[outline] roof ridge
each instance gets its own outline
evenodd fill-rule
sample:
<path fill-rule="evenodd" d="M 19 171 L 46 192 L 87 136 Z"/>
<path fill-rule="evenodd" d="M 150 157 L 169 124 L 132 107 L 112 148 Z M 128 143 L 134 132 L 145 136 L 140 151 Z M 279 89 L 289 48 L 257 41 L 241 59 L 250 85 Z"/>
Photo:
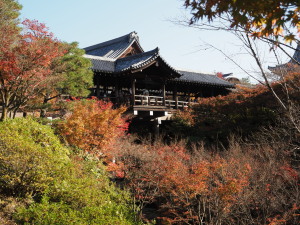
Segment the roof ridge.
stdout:
<path fill-rule="evenodd" d="M 134 31 L 128 34 L 121 36 L 117 38 L 112 39 L 108 41 L 103 42 L 90 46 L 83 48 L 83 49 L 87 51 L 92 50 L 99 47 L 109 46 L 110 45 L 124 40 L 128 40 L 127 41 L 129 44 L 133 39 L 137 39 L 135 40 L 139 41 L 139 38 L 136 32 Z"/>
<path fill-rule="evenodd" d="M 177 69 L 179 68 L 175 69 L 180 72 L 184 72 L 195 73 L 205 75 L 209 75 L 216 76 L 216 74 L 209 73 L 207 72 L 202 72 L 193 70 L 181 69 Z"/>
<path fill-rule="evenodd" d="M 84 54 L 83 57 L 93 59 L 102 60 L 109 61 L 113 62 L 117 60 L 116 59 L 105 57 L 92 55 L 86 54 Z"/>
<path fill-rule="evenodd" d="M 133 55 L 122 58 L 117 59 L 117 61 L 124 61 L 132 59 L 142 57 L 140 56 L 150 55 L 154 53 L 157 54 L 159 53 L 159 49 L 158 47 L 154 49 L 149 51 Z"/>

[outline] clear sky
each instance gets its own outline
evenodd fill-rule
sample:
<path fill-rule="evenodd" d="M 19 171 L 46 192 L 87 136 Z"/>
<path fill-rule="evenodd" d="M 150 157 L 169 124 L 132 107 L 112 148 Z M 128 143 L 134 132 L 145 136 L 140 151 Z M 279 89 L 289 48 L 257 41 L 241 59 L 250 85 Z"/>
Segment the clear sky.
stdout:
<path fill-rule="evenodd" d="M 208 43 L 219 48 L 238 62 L 241 66 L 247 70 L 255 70 L 255 64 L 249 56 L 243 54 L 239 41 L 235 39 L 233 35 L 222 31 L 215 32 L 203 31 L 173 24 L 170 20 L 179 18 L 184 14 L 190 14 L 183 6 L 183 0 L 117 0 L 113 1 L 97 0 L 18 0 L 23 6 L 21 13 L 21 19 L 35 19 L 46 24 L 59 40 L 70 42 L 77 41 L 82 48 L 109 40 L 136 31 L 140 38 L 141 45 L 145 51 L 151 50 L 158 46 L 163 58 L 173 67 L 177 69 L 184 69 L 194 71 L 210 73 L 220 72 L 227 73 L 233 72 L 236 77 L 243 77 L 247 76 L 245 73 L 218 51 L 205 48 L 203 43 Z M 275 65 L 275 62 L 271 60 L 266 60 L 266 65 Z M 268 55 L 264 58 L 268 59 Z"/>

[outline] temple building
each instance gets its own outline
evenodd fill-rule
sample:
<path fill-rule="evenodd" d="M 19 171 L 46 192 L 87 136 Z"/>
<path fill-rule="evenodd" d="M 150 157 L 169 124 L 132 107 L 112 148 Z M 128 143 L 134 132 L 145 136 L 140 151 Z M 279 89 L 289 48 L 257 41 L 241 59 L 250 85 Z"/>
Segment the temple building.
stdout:
<path fill-rule="evenodd" d="M 294 53 L 292 57 L 287 63 L 281 64 L 274 66 L 275 67 L 269 66 L 268 68 L 272 73 L 277 74 L 281 76 L 286 74 L 288 72 L 292 72 L 296 70 L 298 68 L 299 70 L 300 62 L 300 43 L 299 43 L 296 48 Z"/>
<path fill-rule="evenodd" d="M 93 95 L 101 99 L 108 99 L 117 104 L 124 104 L 129 106 L 135 115 L 146 115 L 156 117 L 166 115 L 172 111 L 187 107 L 199 98 L 228 94 L 234 85 L 214 75 L 211 75 L 181 70 L 177 70 L 169 64 L 160 54 L 158 48 L 148 51 L 144 51 L 139 41 L 139 37 L 135 31 L 115 39 L 84 48 L 86 52 L 85 57 L 92 61 L 94 74 L 94 82 Z"/>

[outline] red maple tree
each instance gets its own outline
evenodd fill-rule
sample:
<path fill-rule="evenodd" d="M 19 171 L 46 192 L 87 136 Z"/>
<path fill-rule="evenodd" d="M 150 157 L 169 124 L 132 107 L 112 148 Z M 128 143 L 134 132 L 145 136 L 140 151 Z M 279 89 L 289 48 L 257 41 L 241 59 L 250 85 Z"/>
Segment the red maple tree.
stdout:
<path fill-rule="evenodd" d="M 22 22 L 23 29 L 22 33 L 18 34 L 14 42 L 7 40 L 10 43 L 2 43 L 0 47 L 0 96 L 2 103 L 2 115 L 1 120 L 6 120 L 8 112 L 18 108 L 26 103 L 30 98 L 34 96 L 40 83 L 51 73 L 50 66 L 51 62 L 57 57 L 64 55 L 61 42 L 56 39 L 53 34 L 49 32 L 47 27 L 43 24 L 35 20 L 29 20 L 27 19 Z"/>

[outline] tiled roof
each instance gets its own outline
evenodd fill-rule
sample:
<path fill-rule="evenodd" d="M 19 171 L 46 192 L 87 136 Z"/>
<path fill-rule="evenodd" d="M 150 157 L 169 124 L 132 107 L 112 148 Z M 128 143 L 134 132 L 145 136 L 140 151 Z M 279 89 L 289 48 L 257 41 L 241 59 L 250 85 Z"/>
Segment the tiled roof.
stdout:
<path fill-rule="evenodd" d="M 135 55 L 115 60 L 116 59 L 111 59 L 106 57 L 102 57 L 89 55 L 85 55 L 85 57 L 91 59 L 93 65 L 92 69 L 97 72 L 118 73 L 130 70 L 134 70 L 142 67 L 154 61 L 159 57 L 174 73 L 182 75 L 178 78 L 175 78 L 174 81 L 184 82 L 197 83 L 207 85 L 213 85 L 231 88 L 235 87 L 234 85 L 214 75 L 205 74 L 196 72 L 183 71 L 181 70 L 177 71 L 171 67 L 160 57 L 158 48 L 154 49 L 154 50 Z"/>
<path fill-rule="evenodd" d="M 132 32 L 128 34 L 115 39 L 91 46 L 84 48 L 84 49 L 88 55 L 93 55 L 98 56 L 115 59 L 119 57 L 124 52 L 135 42 L 143 53 L 143 49 L 141 47 L 139 43 L 139 39 L 136 32 Z"/>
<path fill-rule="evenodd" d="M 298 44 L 293 56 L 293 60 L 292 58 L 289 62 L 282 64 L 281 64 L 274 66 L 268 66 L 268 69 L 272 71 L 273 72 L 282 71 L 286 72 L 291 71 L 294 69 L 293 66 L 298 64 L 299 62 L 300 64 L 300 43 Z M 298 63 L 294 62 L 297 61 Z"/>
<path fill-rule="evenodd" d="M 180 81 L 193 83 L 197 83 L 209 85 L 213 85 L 231 88 L 235 87 L 234 86 L 234 84 L 232 84 L 220 78 L 215 75 L 204 74 L 202 73 L 185 71 L 179 70 L 178 72 L 182 74 L 182 76 L 180 77 L 175 79 L 175 81 Z"/>
<path fill-rule="evenodd" d="M 92 65 L 93 65 L 92 70 L 98 72 L 106 72 L 111 73 L 115 71 L 115 60 L 113 59 L 102 57 L 91 55 L 89 55 L 85 54 L 84 57 L 87 58 L 91 59 Z"/>
<path fill-rule="evenodd" d="M 93 66 L 92 68 L 94 71 L 108 73 L 121 73 L 126 71 L 135 70 L 151 64 L 153 61 L 158 60 L 155 62 L 163 63 L 165 69 L 167 67 L 172 77 L 179 77 L 170 81 L 181 82 L 186 82 L 202 84 L 207 85 L 213 85 L 232 88 L 234 87 L 234 85 L 224 80 L 217 77 L 217 76 L 193 72 L 183 71 L 177 71 L 172 67 L 160 56 L 158 48 L 147 52 L 144 52 L 139 43 L 139 39 L 136 32 L 131 32 L 131 33 L 115 39 L 95 45 L 85 48 L 86 53 L 85 57 L 91 59 Z M 118 58 L 134 43 L 136 43 L 140 49 L 142 53 L 137 54 L 122 58 Z"/>
<path fill-rule="evenodd" d="M 90 58 L 92 61 L 93 67 L 91 68 L 95 71 L 100 72 L 118 73 L 123 72 L 129 70 L 133 70 L 138 69 L 152 62 L 158 58 L 172 71 L 173 71 L 174 75 L 180 76 L 180 75 L 176 70 L 166 63 L 163 59 L 159 54 L 159 50 L 157 47 L 156 49 L 138 54 L 118 59 L 113 59 L 105 57 L 102 57 L 90 55 L 85 55 L 86 58 Z"/>
<path fill-rule="evenodd" d="M 115 71 L 118 72 L 127 70 L 132 69 L 137 69 L 146 65 L 156 59 L 159 55 L 158 50 L 159 52 L 158 48 L 154 49 L 154 50 L 131 56 L 123 58 L 117 60 L 116 63 Z"/>

